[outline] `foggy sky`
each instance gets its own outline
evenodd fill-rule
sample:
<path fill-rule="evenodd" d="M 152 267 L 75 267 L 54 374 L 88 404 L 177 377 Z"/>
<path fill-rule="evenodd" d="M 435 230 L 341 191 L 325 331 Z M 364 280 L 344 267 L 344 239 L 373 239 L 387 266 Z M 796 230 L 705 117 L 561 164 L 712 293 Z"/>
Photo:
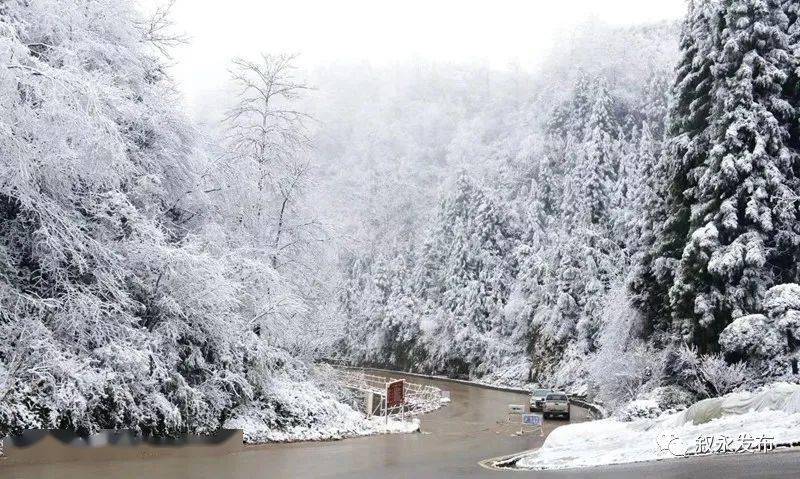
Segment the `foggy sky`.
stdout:
<path fill-rule="evenodd" d="M 407 0 L 401 1 L 351 0 L 322 1 L 306 0 L 281 1 L 229 0 L 224 2 L 209 0 L 178 0 L 173 12 L 176 28 L 190 37 L 191 43 L 175 50 L 173 73 L 182 88 L 187 105 L 192 109 L 203 102 L 203 97 L 222 87 L 228 77 L 227 68 L 230 58 L 237 56 L 252 56 L 261 52 L 298 52 L 302 54 L 302 66 L 365 60 L 375 64 L 389 64 L 411 59 L 456 62 L 477 62 L 501 69 L 515 64 L 524 68 L 534 66 L 544 53 L 553 47 L 554 38 L 562 37 L 580 23 L 593 19 L 612 24 L 626 25 L 679 18 L 685 12 L 685 0 L 492 0 Z M 146 9 L 166 0 L 140 0 Z"/>

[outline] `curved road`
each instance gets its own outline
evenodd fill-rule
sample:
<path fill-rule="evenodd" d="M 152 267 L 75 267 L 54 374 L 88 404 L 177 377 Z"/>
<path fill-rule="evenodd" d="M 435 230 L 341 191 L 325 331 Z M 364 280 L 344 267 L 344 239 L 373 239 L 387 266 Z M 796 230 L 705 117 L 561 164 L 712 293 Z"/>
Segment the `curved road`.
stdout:
<path fill-rule="evenodd" d="M 41 478 L 80 479 L 99 477 L 164 479 L 176 477 L 195 478 L 334 478 L 401 478 L 506 477 L 520 476 L 543 478 L 623 478 L 664 477 L 668 478 L 721 477 L 728 479 L 739 477 L 800 477 L 800 455 L 793 453 L 687 459 L 567 471 L 537 472 L 509 472 L 484 469 L 478 464 L 481 460 L 539 447 L 544 439 L 537 434 L 514 435 L 515 427 L 504 424 L 507 404 L 526 402 L 526 395 L 493 390 L 465 384 L 413 377 L 409 380 L 435 385 L 451 392 L 451 404 L 422 418 L 422 433 L 365 437 L 333 442 L 278 444 L 248 447 L 245 451 L 221 456 L 184 458 L 172 457 L 96 463 L 67 463 L 48 465 L 0 467 L 0 478 Z M 587 420 L 587 411 L 573 406 L 573 421 Z M 566 421 L 547 420 L 544 429 L 545 435 Z"/>

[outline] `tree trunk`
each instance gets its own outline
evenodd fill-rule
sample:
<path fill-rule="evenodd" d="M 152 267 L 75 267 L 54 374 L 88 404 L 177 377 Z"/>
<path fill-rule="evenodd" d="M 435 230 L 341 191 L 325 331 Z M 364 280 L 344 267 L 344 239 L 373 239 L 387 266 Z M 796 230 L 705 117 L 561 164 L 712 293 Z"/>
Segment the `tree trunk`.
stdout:
<path fill-rule="evenodd" d="M 284 215 L 286 206 L 288 201 L 288 197 L 284 197 L 281 206 L 279 213 L 277 227 L 276 235 L 274 243 L 274 249 L 272 259 L 272 264 L 273 268 L 277 268 L 277 255 L 281 237 L 282 233 Z"/>

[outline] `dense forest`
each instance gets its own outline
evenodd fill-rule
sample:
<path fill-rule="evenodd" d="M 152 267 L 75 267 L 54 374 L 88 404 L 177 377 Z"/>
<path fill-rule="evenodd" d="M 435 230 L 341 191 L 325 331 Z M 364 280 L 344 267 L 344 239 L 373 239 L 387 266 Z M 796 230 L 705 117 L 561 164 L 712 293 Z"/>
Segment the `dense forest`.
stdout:
<path fill-rule="evenodd" d="M 591 22 L 555 42 L 555 48 L 534 70 L 413 61 L 398 65 L 338 64 L 300 69 L 297 55 L 276 53 L 232 60 L 228 88 L 190 119 L 170 71 L 172 49 L 186 39 L 173 28 L 167 7 L 146 14 L 128 0 L 10 0 L 0 3 L 0 435 L 28 428 L 133 429 L 145 434 L 203 433 L 223 427 L 244 428 L 252 442 L 374 433 L 374 426 L 348 404 L 353 398 L 331 385 L 314 361 L 326 359 L 509 384 L 539 383 L 588 394 L 614 408 L 644 396 L 682 404 L 798 373 L 800 330 L 800 8 L 795 0 L 694 0 L 683 22 L 616 28 Z"/>
<path fill-rule="evenodd" d="M 463 94 L 451 98 L 436 95 L 428 110 L 460 112 L 437 119 L 443 123 L 418 127 L 427 133 L 415 149 L 428 153 L 414 172 L 425 171 L 443 186 L 405 194 L 403 184 L 395 188 L 385 215 L 409 215 L 409 205 L 425 205 L 397 229 L 378 227 L 366 233 L 363 247 L 344 258 L 347 275 L 340 299 L 347 318 L 343 357 L 356 362 L 512 383 L 582 379 L 589 369 L 583 365 L 599 347 L 602 326 L 617 310 L 627 274 L 642 243 L 641 221 L 654 185 L 652 180 L 663 145 L 670 79 L 677 52 L 677 27 L 668 24 L 624 29 L 589 24 L 565 56 L 555 51 L 538 76 L 514 72 L 492 76 L 489 85 L 477 71 Z M 431 69 L 422 73 L 457 86 L 464 71 Z M 489 108 L 479 107 L 487 91 L 492 97 Z M 598 54 L 601 48 L 615 52 L 611 58 Z M 590 38 L 602 39 L 593 49 Z"/>
<path fill-rule="evenodd" d="M 798 242 L 800 152 L 797 3 L 790 1 L 693 1 L 680 29 L 668 25 L 587 33 L 575 49 L 566 44 L 520 98 L 510 91 L 496 92 L 493 106 L 463 120 L 445 139 L 447 147 L 431 160 L 454 170 L 430 215 L 409 232 L 392 232 L 374 248 L 358 251 L 347 259 L 348 281 L 341 296 L 347 320 L 343 357 L 349 361 L 510 383 L 532 382 L 590 392 L 613 407 L 643 395 L 665 396 L 665 401 L 718 395 L 765 380 L 797 374 Z M 473 157 L 471 167 L 451 160 L 461 155 Z M 592 51 L 592 38 L 604 49 Z"/>

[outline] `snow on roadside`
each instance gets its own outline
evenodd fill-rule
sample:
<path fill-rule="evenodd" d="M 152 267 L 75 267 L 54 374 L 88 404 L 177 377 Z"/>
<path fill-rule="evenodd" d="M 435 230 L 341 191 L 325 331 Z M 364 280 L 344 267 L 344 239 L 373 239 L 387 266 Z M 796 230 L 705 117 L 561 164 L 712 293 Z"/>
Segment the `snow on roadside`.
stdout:
<path fill-rule="evenodd" d="M 333 440 L 378 434 L 401 433 L 410 433 L 420 431 L 420 421 L 414 417 L 404 421 L 391 418 L 387 422 L 385 417 L 375 417 L 369 418 L 349 405 L 333 392 L 336 388 L 329 385 L 333 382 L 328 378 L 328 386 L 322 387 L 324 382 L 319 379 L 306 381 L 289 380 L 285 378 L 272 378 L 266 402 L 249 404 L 235 410 L 235 415 L 224 424 L 225 429 L 242 429 L 245 443 L 253 444 L 275 442 L 318 441 Z"/>
<path fill-rule="evenodd" d="M 647 418 L 626 422 L 613 419 L 607 419 L 563 426 L 552 431 L 540 449 L 523 456 L 515 463 L 518 468 L 539 470 L 584 467 L 656 460 L 686 456 L 713 450 L 726 438 L 731 439 L 730 450 L 747 445 L 756 447 L 766 436 L 768 442 L 780 446 L 800 443 L 800 384 L 775 383 L 755 392 L 733 393 L 722 397 L 703 400 L 683 411 L 653 419 Z"/>
<path fill-rule="evenodd" d="M 294 426 L 284 430 L 276 430 L 269 427 L 256 417 L 241 417 L 229 422 L 229 428 L 244 429 L 244 442 L 250 444 L 257 444 L 275 442 L 289 442 L 339 440 L 347 438 L 380 434 L 412 433 L 420 431 L 420 420 L 415 418 L 407 421 L 391 419 L 387 422 L 385 418 L 379 417 L 365 418 L 364 415 L 351 409 L 352 414 L 348 414 L 337 423 L 319 426 Z"/>
<path fill-rule="evenodd" d="M 306 424 L 293 425 L 281 428 L 276 428 L 265 421 L 259 411 L 252 410 L 228 421 L 225 426 L 232 429 L 243 429 L 245 443 L 254 444 L 276 442 L 318 441 L 333 440 L 378 434 L 407 433 L 419 432 L 420 424 L 418 419 L 414 418 L 404 421 L 390 418 L 388 423 L 384 417 L 378 417 L 366 418 L 364 414 L 340 403 L 330 403 L 330 415 L 317 421 Z"/>

